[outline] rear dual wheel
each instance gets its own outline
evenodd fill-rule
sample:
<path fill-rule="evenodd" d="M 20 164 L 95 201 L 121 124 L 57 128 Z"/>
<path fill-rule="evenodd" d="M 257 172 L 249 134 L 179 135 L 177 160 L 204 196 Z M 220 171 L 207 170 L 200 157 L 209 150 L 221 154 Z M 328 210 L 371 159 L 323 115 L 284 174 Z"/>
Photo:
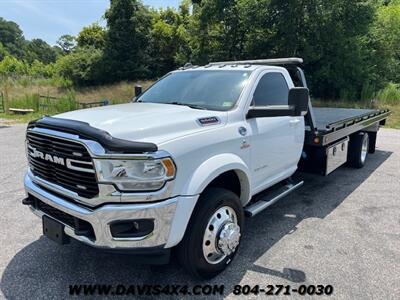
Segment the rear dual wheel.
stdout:
<path fill-rule="evenodd" d="M 370 153 L 369 137 L 368 133 L 361 132 L 356 134 L 355 134 L 350 137 L 347 162 L 349 166 L 356 168 L 362 168 L 365 164 L 368 153 L 369 151 Z"/>
<path fill-rule="evenodd" d="M 183 239 L 178 247 L 178 259 L 183 267 L 191 274 L 199 278 L 208 279 L 214 277 L 223 271 L 233 259 L 240 243 L 241 234 L 243 230 L 243 221 L 244 217 L 242 205 L 237 195 L 231 191 L 220 188 L 208 188 L 201 195 Z"/>

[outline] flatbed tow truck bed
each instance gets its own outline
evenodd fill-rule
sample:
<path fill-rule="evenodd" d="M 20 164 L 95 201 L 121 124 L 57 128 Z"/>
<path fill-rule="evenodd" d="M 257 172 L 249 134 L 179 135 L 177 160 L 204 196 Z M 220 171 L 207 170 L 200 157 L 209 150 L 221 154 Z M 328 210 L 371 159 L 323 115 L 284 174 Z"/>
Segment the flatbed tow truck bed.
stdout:
<path fill-rule="evenodd" d="M 315 120 L 317 130 L 321 132 L 326 132 L 333 128 L 334 124 L 342 124 L 348 120 L 359 119 L 364 116 L 368 116 L 377 112 L 377 110 L 371 109 L 363 109 L 341 108 L 313 107 L 314 112 Z"/>
<path fill-rule="evenodd" d="M 369 153 L 374 153 L 375 149 L 377 133 L 380 125 L 384 125 L 386 120 L 390 113 L 390 110 L 372 109 L 334 108 L 316 107 L 312 107 L 310 100 L 308 115 L 305 116 L 306 124 L 305 140 L 303 156 L 299 164 L 299 170 L 327 175 L 344 163 L 348 160 L 348 150 L 350 146 L 349 152 L 353 151 L 349 142 L 352 136 L 362 133 L 368 134 L 369 138 Z"/>
<path fill-rule="evenodd" d="M 310 102 L 309 112 L 306 122 L 308 126 L 308 130 L 306 132 L 306 145 L 319 146 L 326 146 L 338 141 L 356 132 L 363 130 L 367 132 L 372 132 L 377 131 L 380 125 L 384 125 L 386 119 L 390 113 L 390 111 L 385 109 L 366 109 L 336 108 L 312 107 Z"/>

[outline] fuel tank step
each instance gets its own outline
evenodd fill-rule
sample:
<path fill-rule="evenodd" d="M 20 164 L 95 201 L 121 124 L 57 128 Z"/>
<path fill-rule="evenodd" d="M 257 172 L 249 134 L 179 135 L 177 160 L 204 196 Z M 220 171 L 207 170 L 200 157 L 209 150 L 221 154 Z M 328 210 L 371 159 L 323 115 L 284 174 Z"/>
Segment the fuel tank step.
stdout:
<path fill-rule="evenodd" d="M 304 181 L 287 180 L 284 184 L 279 184 L 265 191 L 258 197 L 256 197 L 260 199 L 255 201 L 245 208 L 245 212 L 246 216 L 251 217 L 256 215 L 279 200 L 297 189 L 303 185 Z"/>

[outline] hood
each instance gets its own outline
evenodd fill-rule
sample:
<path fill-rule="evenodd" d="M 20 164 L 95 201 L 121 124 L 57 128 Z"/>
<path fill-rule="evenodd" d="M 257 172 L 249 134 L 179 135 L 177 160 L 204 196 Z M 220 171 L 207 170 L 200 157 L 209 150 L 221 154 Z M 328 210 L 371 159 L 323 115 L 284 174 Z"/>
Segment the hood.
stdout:
<path fill-rule="evenodd" d="M 57 115 L 55 117 L 85 122 L 90 124 L 90 126 L 106 131 L 113 136 L 118 138 L 132 141 L 151 142 L 159 145 L 170 140 L 186 135 L 215 128 L 226 124 L 227 118 L 227 112 L 212 111 L 193 109 L 186 106 L 182 106 L 166 104 L 146 103 L 127 103 L 129 104 L 114 105 L 73 111 Z M 205 121 L 203 126 L 198 120 L 211 117 L 216 117 L 220 119 L 220 124 L 206 125 Z"/>

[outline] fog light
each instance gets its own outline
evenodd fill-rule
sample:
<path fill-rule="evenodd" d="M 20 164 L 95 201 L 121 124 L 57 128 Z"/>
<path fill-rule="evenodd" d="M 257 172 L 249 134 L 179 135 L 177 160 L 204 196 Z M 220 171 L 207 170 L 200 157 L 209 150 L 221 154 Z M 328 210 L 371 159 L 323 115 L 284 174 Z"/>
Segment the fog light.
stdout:
<path fill-rule="evenodd" d="M 110 224 L 110 229 L 112 237 L 117 238 L 137 238 L 144 237 L 153 232 L 154 228 L 154 219 L 139 219 L 137 220 L 133 220 L 115 221 Z"/>

